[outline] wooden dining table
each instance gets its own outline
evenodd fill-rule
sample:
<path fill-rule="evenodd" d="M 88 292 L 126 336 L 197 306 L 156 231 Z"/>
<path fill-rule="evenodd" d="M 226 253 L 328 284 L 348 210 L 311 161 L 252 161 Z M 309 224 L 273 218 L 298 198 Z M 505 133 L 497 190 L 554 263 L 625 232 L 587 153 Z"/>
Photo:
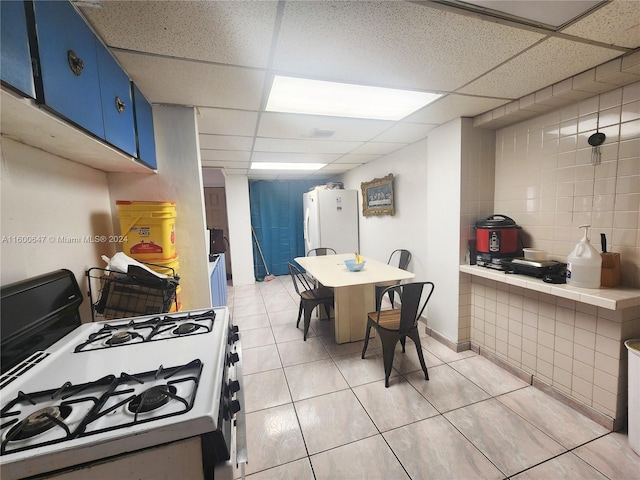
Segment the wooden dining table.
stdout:
<path fill-rule="evenodd" d="M 345 343 L 363 340 L 366 332 L 367 314 L 375 309 L 375 284 L 406 280 L 416 277 L 413 273 L 364 256 L 365 264 L 363 270 L 356 272 L 349 271 L 343 261 L 354 258 L 354 254 L 295 257 L 295 261 L 319 282 L 323 285 L 334 289 L 335 337 L 337 343 Z"/>

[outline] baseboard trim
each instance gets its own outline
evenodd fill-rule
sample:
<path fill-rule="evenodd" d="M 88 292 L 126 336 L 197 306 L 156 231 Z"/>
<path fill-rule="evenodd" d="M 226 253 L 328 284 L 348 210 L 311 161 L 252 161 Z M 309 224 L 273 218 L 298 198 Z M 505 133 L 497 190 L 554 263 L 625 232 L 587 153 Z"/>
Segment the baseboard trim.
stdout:
<path fill-rule="evenodd" d="M 618 431 L 623 429 L 626 424 L 626 418 L 621 418 L 615 419 L 603 413 L 598 411 L 537 378 L 533 375 L 517 367 L 510 364 L 503 359 L 475 344 L 472 344 L 470 349 L 482 356 L 526 382 L 564 404 L 611 431 Z"/>

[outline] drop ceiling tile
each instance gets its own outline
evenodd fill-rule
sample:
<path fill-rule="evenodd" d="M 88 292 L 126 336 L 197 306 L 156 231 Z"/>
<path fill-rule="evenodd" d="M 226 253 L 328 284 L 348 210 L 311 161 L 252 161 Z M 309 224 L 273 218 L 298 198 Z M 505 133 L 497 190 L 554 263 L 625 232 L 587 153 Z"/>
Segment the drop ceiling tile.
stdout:
<path fill-rule="evenodd" d="M 207 108 L 201 107 L 197 109 L 198 129 L 199 133 L 204 134 L 238 135 L 243 136 L 254 136 L 258 116 L 258 112 L 252 112 L 239 110 Z"/>
<path fill-rule="evenodd" d="M 372 120 L 326 116 L 267 112 L 261 115 L 258 133 L 258 137 L 277 138 L 308 139 L 340 141 L 367 141 L 389 128 L 395 123 L 390 121 Z M 314 136 L 314 133 L 321 135 L 325 133 L 336 132 L 330 137 Z"/>
<path fill-rule="evenodd" d="M 277 139 L 267 138 L 257 138 L 255 144 L 254 151 L 271 152 L 309 153 L 347 153 L 362 145 L 362 142 L 345 142 L 331 141 L 309 140 Z"/>
<path fill-rule="evenodd" d="M 100 2 L 103 8 L 83 8 L 82 12 L 108 46 L 162 55 L 195 59 L 246 66 L 267 67 L 278 2 L 162 1 L 108 1 Z"/>
<path fill-rule="evenodd" d="M 339 154 L 305 153 L 262 152 L 254 152 L 251 158 L 253 161 L 264 162 L 274 162 L 297 163 L 330 163 L 335 161 L 342 156 Z"/>
<path fill-rule="evenodd" d="M 362 164 L 354 164 L 338 163 L 334 163 L 328 165 L 320 170 L 323 172 L 330 172 L 334 174 L 337 173 L 343 173 L 348 171 L 361 165 Z"/>
<path fill-rule="evenodd" d="M 372 154 L 385 155 L 393 152 L 406 146 L 406 143 L 392 143 L 372 142 L 368 142 L 360 147 L 353 150 L 349 153 L 356 154 Z"/>
<path fill-rule="evenodd" d="M 250 151 L 252 147 L 253 141 L 253 137 L 231 136 L 219 135 L 199 134 L 200 148 L 203 149 L 232 150 Z"/>
<path fill-rule="evenodd" d="M 202 163 L 203 167 L 207 167 L 228 168 L 249 168 L 251 162 L 231 162 L 225 161 L 207 160 L 203 160 Z"/>
<path fill-rule="evenodd" d="M 604 6 L 585 18 L 562 30 L 563 33 L 601 42 L 633 49 L 640 47 L 640 13 L 640 8 L 636 0 L 630 1 L 619 1 L 607 2 Z"/>
<path fill-rule="evenodd" d="M 290 171 L 282 170 L 249 170 L 250 179 L 255 180 L 303 180 L 311 176 L 311 172 Z"/>
<path fill-rule="evenodd" d="M 410 2 L 381 1 L 377 2 L 299 2 L 295 1 L 286 3 L 273 66 L 282 73 L 376 85 L 450 91 L 463 85 L 543 38 L 541 34 L 436 9 Z"/>
<path fill-rule="evenodd" d="M 363 164 L 364 164 L 374 160 L 382 157 L 382 154 L 348 154 L 341 157 L 333 163 Z"/>
<path fill-rule="evenodd" d="M 230 175 L 247 175 L 249 171 L 248 168 L 240 168 L 242 169 L 234 168 L 225 168 L 225 174 Z"/>
<path fill-rule="evenodd" d="M 214 161 L 218 160 L 236 162 L 245 161 L 249 162 L 251 153 L 248 151 L 228 150 L 202 149 L 200 151 L 202 160 Z"/>
<path fill-rule="evenodd" d="M 412 123 L 406 122 L 402 122 L 395 125 L 375 138 L 376 142 L 408 143 L 413 143 L 421 139 L 426 137 L 429 131 L 437 126 L 436 124 Z"/>
<path fill-rule="evenodd" d="M 501 66 L 461 89 L 457 93 L 462 93 L 486 96 L 490 96 L 498 92 L 507 97 L 515 99 L 579 73 L 585 70 L 585 58 L 590 66 L 598 65 L 620 55 L 620 51 L 570 41 L 558 38 L 550 38 Z"/>
<path fill-rule="evenodd" d="M 243 110 L 259 110 L 265 72 L 244 68 L 209 64 L 198 62 L 164 58 L 118 51 L 115 55 L 120 64 L 152 103 L 161 103 L 238 109 Z"/>
<path fill-rule="evenodd" d="M 449 94 L 406 118 L 405 121 L 410 122 L 423 123 L 442 124 L 459 117 L 464 116 L 475 116 L 504 104 L 510 100 L 504 99 L 487 98 L 453 94 Z"/>

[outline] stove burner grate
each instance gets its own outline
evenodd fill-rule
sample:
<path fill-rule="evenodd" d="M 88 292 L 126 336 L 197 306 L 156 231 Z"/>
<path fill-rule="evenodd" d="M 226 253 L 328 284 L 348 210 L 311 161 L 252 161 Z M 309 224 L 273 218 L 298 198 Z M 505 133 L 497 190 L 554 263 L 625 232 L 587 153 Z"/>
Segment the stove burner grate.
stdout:
<path fill-rule="evenodd" d="M 63 428 L 64 423 L 63 420 L 69 416 L 72 410 L 71 406 L 65 405 L 51 406 L 43 408 L 33 413 L 17 424 L 13 426 L 6 436 L 9 441 L 15 441 L 24 440 L 35 436 L 45 432 L 55 427 L 59 427 Z"/>
<path fill-rule="evenodd" d="M 176 394 L 177 389 L 172 385 L 157 385 L 150 388 L 134 398 L 129 404 L 127 408 L 132 413 L 145 413 L 156 409 L 168 403 L 171 398 Z"/>
<path fill-rule="evenodd" d="M 173 329 L 173 333 L 177 335 L 184 335 L 189 334 L 193 332 L 202 327 L 201 325 L 197 325 L 193 323 L 186 323 L 179 325 L 174 331 Z"/>
<path fill-rule="evenodd" d="M 121 332 L 117 332 L 112 335 L 106 342 L 107 344 L 112 345 L 117 345 L 129 342 L 134 338 L 134 333 L 127 331 L 123 331 Z"/>

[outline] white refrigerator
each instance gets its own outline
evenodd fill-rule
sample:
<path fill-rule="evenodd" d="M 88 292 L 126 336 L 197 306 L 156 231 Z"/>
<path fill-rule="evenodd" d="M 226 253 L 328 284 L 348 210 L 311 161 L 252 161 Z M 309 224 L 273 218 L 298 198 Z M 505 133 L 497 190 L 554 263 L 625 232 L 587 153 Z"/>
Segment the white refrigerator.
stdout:
<path fill-rule="evenodd" d="M 328 189 L 330 190 L 317 189 L 303 194 L 305 254 L 312 249 L 322 247 L 329 247 L 335 249 L 337 254 L 359 252 L 358 217 L 358 191 L 354 190 Z"/>

